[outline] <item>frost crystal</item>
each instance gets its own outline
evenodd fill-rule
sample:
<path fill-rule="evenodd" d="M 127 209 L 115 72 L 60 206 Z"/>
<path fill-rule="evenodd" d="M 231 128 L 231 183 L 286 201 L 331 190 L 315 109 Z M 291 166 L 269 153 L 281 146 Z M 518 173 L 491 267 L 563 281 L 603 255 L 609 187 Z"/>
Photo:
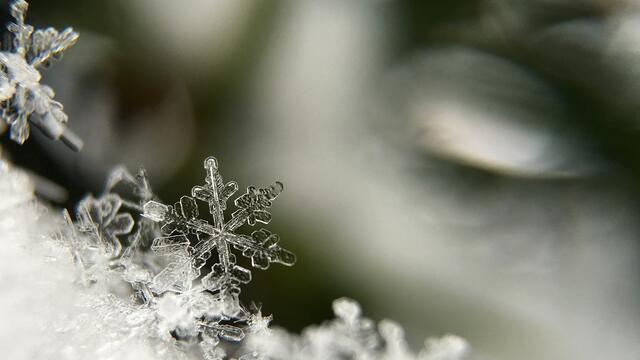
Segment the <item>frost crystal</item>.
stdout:
<path fill-rule="evenodd" d="M 112 292 L 131 294 L 132 306 L 140 306 L 147 311 L 138 316 L 145 318 L 152 314 L 156 315 L 150 320 L 158 339 L 178 341 L 185 347 L 197 344 L 204 359 L 223 359 L 225 352 L 219 345 L 220 341 L 237 342 L 244 338 L 246 329 L 251 332 L 267 327 L 270 317 L 263 317 L 258 309 L 246 309 L 239 301 L 240 285 L 251 281 L 251 271 L 237 264 L 233 249 L 250 259 L 253 267 L 266 270 L 272 262 L 293 266 L 296 256 L 278 245 L 278 236 L 261 227 L 249 236 L 238 234 L 237 230 L 244 224 L 268 223 L 271 219 L 268 208 L 284 187 L 278 182 L 266 188 L 249 187 L 246 192 L 235 200 L 236 210 L 225 220 L 226 203 L 239 188 L 235 182 L 225 183 L 218 171 L 217 161 L 212 157 L 205 160 L 206 177 L 204 185 L 192 187 L 192 196 L 184 196 L 174 205 L 164 205 L 155 199 L 144 170 L 134 177 L 122 167 L 114 170 L 108 180 L 105 192 L 97 197 L 89 195 L 80 202 L 76 211 L 77 222 L 62 236 L 68 239 L 72 259 L 78 269 L 78 282 L 90 287 L 94 284 L 105 286 Z M 199 219 L 198 201 L 202 201 L 213 217 L 212 223 Z M 215 252 L 217 260 L 207 273 L 202 271 Z"/>
<path fill-rule="evenodd" d="M 8 25 L 8 37 L 11 41 L 4 44 L 4 51 L 0 51 L 0 103 L 3 119 L 10 128 L 10 135 L 11 139 L 21 144 L 27 140 L 30 134 L 30 127 L 29 122 L 39 128 L 48 136 L 53 139 L 60 139 L 74 150 L 79 150 L 82 146 L 82 141 L 74 134 L 67 129 L 65 125 L 68 119 L 60 102 L 54 100 L 54 92 L 50 87 L 40 84 L 41 76 L 39 69 L 48 66 L 52 60 L 60 58 L 65 50 L 74 45 L 79 36 L 70 27 L 60 32 L 53 28 L 40 29 L 36 30 L 25 22 L 28 3 L 23 0 L 17 0 L 11 3 L 10 12 L 14 21 Z"/>
<path fill-rule="evenodd" d="M 237 234 L 236 230 L 244 224 L 253 226 L 259 223 L 268 224 L 272 217 L 268 211 L 273 201 L 283 189 L 282 183 L 277 182 L 266 188 L 249 187 L 246 192 L 234 201 L 238 209 L 226 221 L 224 212 L 227 207 L 227 202 L 238 189 L 237 183 L 232 181 L 225 183 L 220 175 L 216 158 L 210 157 L 203 162 L 206 172 L 205 185 L 192 187 L 191 196 L 181 196 L 180 201 L 171 206 L 152 201 L 144 205 L 144 216 L 161 224 L 163 236 L 155 239 L 152 248 L 157 254 L 171 257 L 174 261 L 156 277 L 156 291 L 161 293 L 168 290 L 177 291 L 189 290 L 192 281 L 200 275 L 202 269 L 215 251 L 218 260 L 201 282 L 204 288 L 225 297 L 237 297 L 240 292 L 240 285 L 251 281 L 251 271 L 236 263 L 236 258 L 231 249 L 239 250 L 242 255 L 251 259 L 252 266 L 259 269 L 267 269 L 271 263 L 279 263 L 290 266 L 295 263 L 295 255 L 277 245 L 280 237 L 263 228 L 252 232 L 250 236 Z M 199 218 L 199 213 L 197 200 L 205 202 L 212 217 L 211 223 Z M 191 245 L 190 237 L 195 237 L 195 245 Z"/>
<path fill-rule="evenodd" d="M 153 196 L 144 169 L 141 169 L 137 177 L 132 176 L 126 169 L 121 167 L 113 170 L 107 182 L 105 194 L 97 198 L 90 195 L 81 200 L 77 207 L 78 226 L 81 231 L 88 234 L 94 245 L 100 248 L 112 257 L 117 257 L 121 255 L 123 248 L 120 237 L 130 234 L 134 227 L 135 222 L 132 214 L 123 210 L 139 212 L 143 203 L 150 200 Z M 129 253 L 134 249 L 128 248 Z M 140 245 L 136 243 L 133 247 Z"/>
<path fill-rule="evenodd" d="M 448 335 L 441 338 L 429 338 L 425 343 L 425 348 L 415 355 L 409 348 L 404 337 L 404 332 L 400 325 L 388 320 L 381 321 L 377 326 L 372 320 L 362 317 L 359 304 L 350 299 L 342 298 L 334 301 L 333 310 L 337 318 L 322 325 L 305 329 L 301 336 L 293 336 L 281 330 L 265 328 L 250 335 L 247 340 L 244 355 L 238 360 L 313 360 L 336 359 L 363 360 L 461 360 L 467 358 L 470 348 L 467 342 L 459 337 Z"/>
<path fill-rule="evenodd" d="M 209 180 L 193 191 L 202 198 L 219 200 L 210 208 L 210 200 L 201 200 L 214 217 L 213 225 L 198 219 L 195 208 L 162 205 L 154 196 L 143 169 L 135 177 L 123 168 L 116 169 L 109 178 L 103 195 L 86 197 L 78 206 L 75 224 L 67 213 L 58 237 L 52 238 L 44 233 L 47 226 L 55 226 L 55 217 L 36 204 L 26 176 L 15 172 L 0 160 L 0 226 L 7 241 L 0 263 L 1 272 L 0 283 L 16 294 L 29 281 L 28 293 L 18 312 L 9 306 L 1 316 L 15 320 L 1 336 L 12 359 L 112 359 L 299 360 L 461 360 L 466 358 L 470 346 L 463 340 L 454 336 L 426 340 L 424 349 L 416 354 L 407 347 L 402 328 L 396 323 L 384 320 L 377 324 L 363 316 L 361 308 L 355 301 L 343 298 L 335 301 L 333 307 L 336 319 L 308 328 L 299 336 L 270 326 L 271 316 L 264 316 L 257 306 L 246 308 L 239 303 L 235 280 L 211 288 L 198 283 L 193 274 L 205 269 L 196 249 L 214 241 L 212 250 L 217 253 L 220 237 L 244 237 L 236 231 L 224 231 L 240 216 L 247 225 L 252 214 L 265 222 L 271 217 L 265 213 L 282 186 L 276 185 L 260 190 L 252 187 L 235 201 L 238 208 L 223 223 L 216 220 L 224 217 L 222 198 L 229 199 L 234 191 L 222 192 L 221 188 L 236 189 L 236 185 L 225 184 L 219 176 L 216 162 L 209 158 L 205 163 Z M 250 258 L 260 251 L 267 251 L 269 263 L 283 260 L 275 255 L 285 252 L 274 248 L 273 234 L 260 230 L 259 238 L 245 237 L 260 244 L 237 249 Z M 236 242 L 225 242 L 226 255 L 218 254 L 214 269 L 227 255 L 230 265 L 237 266 L 230 251 L 239 247 Z M 15 346 L 14 337 L 29 338 Z M 172 236 L 183 238 L 173 241 L 164 240 Z M 287 264 L 293 263 L 293 255 L 289 253 Z M 44 254 L 47 260 L 41 261 L 38 254 Z M 169 289 L 162 288 L 168 282 L 173 285 Z M 25 272 L 24 260 L 31 270 Z"/>

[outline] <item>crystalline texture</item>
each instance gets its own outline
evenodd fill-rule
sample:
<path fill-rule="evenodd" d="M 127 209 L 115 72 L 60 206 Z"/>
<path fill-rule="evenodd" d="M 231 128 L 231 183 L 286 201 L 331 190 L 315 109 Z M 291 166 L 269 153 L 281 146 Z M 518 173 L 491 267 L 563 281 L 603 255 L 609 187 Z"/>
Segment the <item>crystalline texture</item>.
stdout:
<path fill-rule="evenodd" d="M 328 359 L 363 360 L 460 360 L 467 359 L 470 351 L 469 344 L 461 338 L 450 335 L 435 339 L 430 337 L 425 343 L 425 347 L 417 354 L 410 350 L 405 339 L 402 327 L 396 323 L 388 320 L 381 321 L 376 328 L 374 321 L 362 316 L 360 305 L 351 299 L 343 298 L 334 301 L 333 310 L 337 318 L 318 326 L 312 326 L 305 329 L 300 336 L 292 335 L 277 329 L 271 329 L 261 326 L 250 334 L 244 348 L 244 354 L 238 360 L 324 360 Z M 260 317 L 259 312 L 252 317 Z"/>
<path fill-rule="evenodd" d="M 271 219 L 268 209 L 284 187 L 279 182 L 265 188 L 250 187 L 234 202 L 237 209 L 225 219 L 228 201 L 239 188 L 235 182 L 224 182 L 218 170 L 217 160 L 208 157 L 205 161 L 206 178 L 203 185 L 193 187 L 191 196 L 183 196 L 174 205 L 164 205 L 155 199 L 143 169 L 135 177 L 123 168 L 116 168 L 109 177 L 104 193 L 98 197 L 86 196 L 78 205 L 74 230 L 65 235 L 70 239 L 71 251 L 78 268 L 89 275 L 80 276 L 85 285 L 101 281 L 99 276 L 91 276 L 97 272 L 109 273 L 108 278 L 119 278 L 132 289 L 134 303 L 156 312 L 158 333 L 188 344 L 198 339 L 203 356 L 213 358 L 222 354 L 216 346 L 220 341 L 237 342 L 245 338 L 245 329 L 267 328 L 269 317 L 257 316 L 243 307 L 239 302 L 240 285 L 251 281 L 251 271 L 237 264 L 233 249 L 250 260 L 254 268 L 265 269 L 272 263 L 291 265 L 295 262 L 295 255 L 279 246 L 279 237 L 264 228 L 257 229 L 248 236 L 239 234 L 237 230 L 244 224 L 268 223 Z M 204 204 L 212 217 L 211 223 L 200 218 L 199 203 Z M 102 262 L 83 258 L 84 253 L 93 258 L 107 258 Z M 210 270 L 204 268 L 207 261 L 216 259 Z M 195 283 L 202 275 L 201 284 Z"/>
<path fill-rule="evenodd" d="M 210 158 L 205 161 L 206 176 L 204 185 L 194 187 L 191 196 L 183 196 L 174 205 L 165 205 L 156 201 L 143 169 L 135 177 L 123 168 L 117 168 L 110 176 L 104 193 L 98 197 L 87 196 L 79 205 L 76 224 L 71 224 L 64 237 L 78 273 L 77 283 L 89 287 L 97 284 L 115 286 L 114 279 L 120 279 L 122 284 L 129 285 L 129 302 L 110 293 L 91 300 L 103 319 L 124 316 L 128 327 L 118 332 L 135 334 L 163 346 L 177 345 L 174 350 L 206 359 L 273 360 L 320 360 L 333 359 L 366 360 L 463 360 L 469 352 L 469 345 L 462 339 L 449 335 L 439 339 L 429 339 L 420 353 L 413 353 L 407 345 L 402 327 L 392 321 L 384 320 L 377 324 L 363 315 L 359 304 L 347 298 L 335 300 L 332 307 L 337 318 L 318 326 L 308 327 L 299 337 L 268 326 L 272 316 L 263 316 L 257 305 L 247 309 L 239 303 L 240 285 L 251 281 L 251 272 L 237 264 L 234 251 L 251 260 L 252 267 L 263 269 L 275 262 L 292 265 L 296 256 L 278 246 L 278 236 L 263 228 L 252 231 L 250 236 L 240 234 L 238 230 L 244 224 L 268 223 L 271 218 L 268 210 L 283 188 L 279 182 L 265 188 L 250 187 L 234 202 L 237 209 L 226 219 L 227 203 L 238 189 L 236 182 L 223 182 L 216 159 Z M 200 218 L 199 201 L 204 203 L 212 218 L 211 223 Z M 205 262 L 214 261 L 210 271 L 205 273 Z M 197 280 L 201 275 L 203 284 L 198 285 Z M 158 352 L 158 358 L 165 358 Z"/>
<path fill-rule="evenodd" d="M 278 182 L 266 188 L 249 187 L 246 192 L 234 201 L 237 208 L 227 221 L 225 217 L 227 202 L 238 189 L 237 183 L 232 181 L 225 183 L 219 171 L 217 160 L 211 156 L 203 162 L 206 173 L 204 185 L 192 187 L 191 196 L 183 196 L 175 205 L 165 205 L 155 201 L 149 201 L 144 206 L 144 217 L 162 224 L 162 231 L 166 236 L 155 239 L 153 249 L 159 254 L 173 256 L 175 260 L 156 279 L 158 289 L 163 288 L 169 289 L 173 286 L 166 281 L 185 278 L 166 273 L 189 273 L 195 278 L 214 251 L 217 255 L 218 260 L 209 273 L 202 278 L 202 284 L 207 290 L 236 298 L 240 291 L 239 285 L 251 281 L 251 271 L 237 264 L 235 256 L 231 250 L 236 248 L 244 256 L 250 259 L 253 267 L 264 270 L 272 263 L 279 263 L 290 266 L 295 263 L 295 255 L 278 245 L 279 237 L 265 229 L 256 230 L 249 236 L 239 234 L 235 231 L 244 224 L 253 226 L 259 223 L 268 224 L 272 217 L 268 211 L 273 201 L 283 189 L 282 183 Z M 212 217 L 211 223 L 200 219 L 197 200 L 205 202 Z M 197 241 L 192 247 L 188 238 L 195 235 Z M 194 270 L 189 272 L 184 269 Z"/>
<path fill-rule="evenodd" d="M 21 144 L 27 140 L 30 134 L 30 123 L 37 126 L 48 136 L 53 139 L 60 139 L 74 150 L 79 150 L 82 146 L 82 141 L 64 126 L 68 119 L 60 102 L 54 100 L 54 92 L 50 87 L 40 84 L 41 76 L 39 69 L 48 66 L 52 60 L 60 58 L 65 50 L 74 45 L 78 38 L 78 34 L 69 28 L 59 32 L 53 28 L 40 29 L 36 30 L 25 22 L 26 13 L 28 9 L 28 3 L 23 0 L 16 0 L 11 3 L 10 12 L 14 21 L 8 25 L 8 29 L 11 41 L 4 44 L 5 51 L 0 51 L 0 105 L 3 119 L 10 128 L 10 135 L 11 139 Z"/>
<path fill-rule="evenodd" d="M 118 236 L 129 234 L 134 227 L 134 221 L 131 215 L 127 213 L 119 213 L 122 202 L 119 197 L 110 194 L 98 199 L 89 196 L 82 201 L 78 206 L 78 215 L 81 229 L 86 232 L 91 233 L 94 237 L 96 244 L 104 248 L 106 252 L 115 257 L 121 253 L 122 246 Z"/>
<path fill-rule="evenodd" d="M 79 202 L 76 209 L 76 215 L 77 221 L 71 233 L 66 234 L 76 245 L 72 246 L 72 252 L 88 257 L 95 257 L 96 252 L 104 257 L 118 261 L 113 266 L 122 269 L 122 279 L 129 283 L 142 299 L 146 302 L 151 298 L 152 294 L 148 288 L 148 284 L 152 277 L 144 258 L 145 237 L 155 233 L 151 222 L 142 222 L 139 215 L 143 204 L 154 197 L 143 168 L 136 177 L 132 175 L 125 169 L 120 167 L 113 170 L 107 182 L 104 194 L 98 197 L 88 195 Z M 89 267 L 83 270 L 91 272 L 89 268 L 93 267 L 93 260 L 80 261 Z M 75 231 L 77 226 L 78 233 L 83 236 L 84 241 L 75 240 L 78 236 Z"/>
<path fill-rule="evenodd" d="M 144 168 L 140 168 L 138 175 L 134 176 L 125 168 L 120 166 L 112 170 L 108 178 L 106 186 L 106 192 L 118 194 L 125 206 L 142 213 L 142 205 L 154 198 L 154 195 L 148 180 L 146 172 Z"/>
<path fill-rule="evenodd" d="M 143 205 L 143 216 L 160 225 L 162 235 L 155 238 L 151 247 L 155 254 L 166 259 L 169 263 L 153 279 L 150 285 L 151 290 L 159 297 L 168 292 L 186 295 L 199 291 L 203 294 L 212 294 L 222 309 L 217 313 L 208 312 L 199 322 L 199 332 L 203 339 L 200 344 L 205 358 L 213 359 L 221 354 L 213 349 L 220 340 L 236 342 L 246 337 L 242 324 L 250 322 L 253 317 L 239 302 L 240 285 L 251 281 L 251 271 L 237 264 L 233 249 L 251 260 L 252 266 L 259 269 L 267 269 L 271 263 L 279 263 L 290 266 L 296 262 L 295 254 L 278 246 L 279 237 L 265 229 L 254 230 L 250 236 L 239 234 L 236 230 L 245 223 L 252 227 L 259 223 L 268 224 L 272 215 L 267 211 L 284 187 L 279 181 L 266 188 L 249 187 L 246 192 L 233 201 L 237 208 L 228 219 L 224 217 L 228 200 L 239 190 L 236 182 L 225 182 L 219 171 L 217 160 L 210 156 L 203 162 L 206 173 L 204 184 L 192 187 L 191 196 L 183 196 L 174 205 L 168 205 L 152 200 Z M 204 202 L 212 218 L 210 222 L 200 218 L 198 201 Z M 215 252 L 217 259 L 208 273 L 203 274 L 203 268 Z M 201 286 L 194 288 L 192 284 L 202 274 Z"/>

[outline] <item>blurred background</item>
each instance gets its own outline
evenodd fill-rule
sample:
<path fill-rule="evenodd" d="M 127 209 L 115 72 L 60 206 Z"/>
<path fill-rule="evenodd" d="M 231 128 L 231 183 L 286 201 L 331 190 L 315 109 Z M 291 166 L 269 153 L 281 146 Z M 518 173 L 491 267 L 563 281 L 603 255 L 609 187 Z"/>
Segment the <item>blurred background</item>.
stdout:
<path fill-rule="evenodd" d="M 29 21 L 36 26 L 74 27 L 81 33 L 80 42 L 46 72 L 43 82 L 54 87 L 70 118 L 69 126 L 85 140 L 85 149 L 77 154 L 36 134 L 20 150 L 4 136 L 1 142 L 14 162 L 65 187 L 68 197 L 58 205 L 70 208 L 87 192 L 100 193 L 109 169 L 123 163 L 133 170 L 144 165 L 161 200 L 173 202 L 203 180 L 202 160 L 210 154 L 218 158 L 223 176 L 244 186 L 282 181 L 286 189 L 274 205 L 271 229 L 281 235 L 283 245 L 299 256 L 295 268 L 273 267 L 267 272 L 254 272 L 255 281 L 242 292 L 244 300 L 261 302 L 264 312 L 274 314 L 274 323 L 292 331 L 331 318 L 331 300 L 344 295 L 358 300 L 372 319 L 392 318 L 404 325 L 412 346 L 418 347 L 425 337 L 453 333 L 467 338 L 477 359 L 639 359 L 640 353 L 640 160 L 640 2 L 633 0 L 465 0 L 454 1 L 392 0 L 189 0 L 30 0 Z M 1 2 L 4 22 L 8 21 L 6 0 Z"/>

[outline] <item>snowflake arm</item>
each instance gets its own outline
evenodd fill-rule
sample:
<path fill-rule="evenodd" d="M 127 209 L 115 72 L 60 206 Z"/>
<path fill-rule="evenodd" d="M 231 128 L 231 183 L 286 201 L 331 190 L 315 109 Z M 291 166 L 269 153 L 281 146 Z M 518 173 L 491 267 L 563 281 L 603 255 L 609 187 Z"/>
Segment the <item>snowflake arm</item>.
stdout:
<path fill-rule="evenodd" d="M 11 3 L 10 13 L 14 20 L 7 27 L 12 40 L 0 54 L 0 104 L 3 119 L 10 128 L 10 135 L 11 139 L 21 144 L 25 142 L 30 135 L 30 129 L 29 122 L 39 128 L 49 137 L 56 140 L 60 139 L 67 145 L 77 151 L 82 147 L 82 141 L 65 126 L 68 118 L 64 111 L 61 103 L 53 99 L 55 94 L 50 87 L 40 84 L 41 76 L 39 69 L 48 66 L 52 60 L 60 58 L 65 51 L 76 43 L 79 34 L 69 28 L 59 32 L 53 28 L 39 29 L 34 31 L 33 27 L 25 23 L 26 14 L 28 9 L 28 3 L 23 0 L 17 0 Z"/>
<path fill-rule="evenodd" d="M 253 267 L 260 269 L 266 270 L 271 263 L 279 263 L 288 266 L 292 266 L 296 263 L 296 258 L 294 254 L 278 245 L 279 236 L 263 228 L 251 233 L 251 238 L 240 235 L 231 235 L 226 240 L 235 248 L 242 251 L 242 255 L 251 259 Z"/>

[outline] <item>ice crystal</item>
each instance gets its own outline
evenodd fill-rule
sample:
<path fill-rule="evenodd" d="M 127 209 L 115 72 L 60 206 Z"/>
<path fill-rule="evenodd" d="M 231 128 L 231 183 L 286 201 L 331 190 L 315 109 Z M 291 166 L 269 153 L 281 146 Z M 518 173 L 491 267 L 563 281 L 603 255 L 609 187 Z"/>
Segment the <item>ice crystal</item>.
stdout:
<path fill-rule="evenodd" d="M 225 351 L 217 345 L 222 341 L 237 342 L 244 338 L 246 329 L 267 327 L 269 318 L 260 316 L 258 310 L 244 308 L 239 299 L 240 285 L 251 281 L 251 271 L 237 264 L 233 249 L 250 259 L 253 267 L 266 270 L 272 262 L 292 266 L 296 256 L 278 245 L 278 236 L 261 227 L 249 236 L 238 234 L 237 230 L 244 224 L 268 223 L 271 219 L 268 208 L 284 187 L 278 182 L 266 188 L 251 187 L 234 201 L 237 209 L 225 220 L 227 202 L 239 188 L 236 182 L 225 183 L 218 171 L 217 161 L 211 157 L 204 162 L 207 175 L 204 184 L 192 188 L 192 196 L 184 196 L 175 205 L 164 205 L 155 198 L 144 170 L 134 177 L 125 168 L 118 168 L 112 172 L 102 195 L 96 197 L 89 195 L 80 202 L 76 210 L 77 221 L 66 234 L 73 260 L 78 270 L 78 282 L 86 285 L 105 284 L 111 289 L 126 288 L 125 293 L 132 293 L 132 304 L 137 304 L 155 314 L 153 325 L 160 339 L 174 339 L 186 346 L 197 344 L 206 359 L 221 359 Z M 203 201 L 213 218 L 212 223 L 199 219 L 198 201 Z M 205 264 L 211 259 L 213 253 L 217 254 L 217 260 L 208 271 L 204 271 Z"/>
<path fill-rule="evenodd" d="M 53 28 L 35 29 L 25 23 L 26 14 L 28 9 L 28 3 L 23 0 L 16 0 L 11 3 L 10 13 L 14 21 L 8 24 L 8 29 L 10 41 L 4 44 L 4 51 L 0 51 L 0 103 L 3 121 L 10 127 L 10 135 L 11 139 L 21 144 L 25 142 L 30 135 L 30 123 L 38 127 L 48 136 L 53 139 L 60 139 L 74 150 L 79 150 L 82 146 L 81 140 L 65 127 L 68 116 L 64 113 L 62 104 L 54 99 L 55 92 L 50 87 L 40 83 L 41 78 L 40 69 L 49 65 L 52 60 L 59 59 L 66 50 L 75 44 L 79 35 L 70 27 L 60 32 Z"/>
<path fill-rule="evenodd" d="M 71 229 L 71 233 L 67 235 L 73 245 L 78 243 L 76 230 L 82 234 L 84 242 L 71 248 L 74 253 L 84 253 L 87 260 L 76 262 L 82 265 L 85 272 L 83 277 L 102 271 L 106 268 L 117 272 L 123 281 L 130 284 L 138 299 L 147 304 L 152 297 L 148 285 L 151 280 L 154 268 L 145 253 L 146 239 L 156 236 L 155 227 L 141 219 L 142 205 L 154 198 L 145 170 L 141 168 L 135 177 L 123 167 L 118 167 L 111 172 L 103 194 L 97 197 L 88 195 L 80 201 L 76 209 L 77 222 Z M 104 261 L 95 261 L 96 257 Z"/>
<path fill-rule="evenodd" d="M 268 224 L 272 218 L 268 210 L 284 187 L 279 181 L 265 188 L 250 187 L 233 202 L 237 208 L 227 220 L 224 216 L 228 201 L 238 189 L 237 183 L 232 181 L 225 183 L 219 171 L 216 159 L 210 156 L 203 162 L 206 173 L 204 184 L 192 187 L 191 196 L 183 196 L 173 205 L 166 205 L 152 200 L 145 203 L 143 216 L 161 225 L 161 235 L 154 239 L 151 248 L 155 254 L 166 259 L 169 264 L 154 277 L 150 284 L 152 292 L 159 295 L 169 291 L 185 297 L 194 292 L 203 297 L 219 310 L 209 314 L 197 323 L 198 332 L 204 340 L 200 344 L 207 359 L 217 359 L 222 355 L 220 351 L 208 352 L 209 348 L 220 340 L 239 341 L 244 337 L 244 330 L 236 324 L 250 322 L 251 314 L 239 303 L 240 285 L 251 281 L 251 271 L 238 264 L 232 249 L 238 250 L 241 255 L 251 259 L 252 266 L 259 269 L 267 269 L 272 262 L 292 266 L 296 260 L 295 255 L 278 245 L 279 237 L 263 228 L 254 231 L 248 236 L 237 233 L 238 228 L 244 224 L 253 226 L 259 223 Z M 198 200 L 206 204 L 212 218 L 211 222 L 199 218 Z M 203 274 L 203 269 L 214 253 L 218 256 L 208 273 Z M 199 287 L 193 288 L 194 281 L 202 275 Z"/>
<path fill-rule="evenodd" d="M 118 167 L 111 172 L 103 195 L 97 198 L 89 195 L 79 202 L 77 209 L 78 224 L 81 231 L 89 234 L 95 246 L 100 247 L 112 257 L 119 257 L 123 250 L 120 237 L 130 234 L 134 228 L 135 222 L 131 213 L 140 213 L 143 204 L 154 197 L 148 181 L 145 170 L 141 168 L 139 174 L 135 177 L 122 167 Z M 128 253 L 138 248 L 140 243 L 135 242 L 132 247 L 127 248 Z M 143 230 L 139 222 L 137 232 Z M 140 240 L 137 235 L 135 240 Z"/>
<path fill-rule="evenodd" d="M 383 320 L 377 326 L 372 320 L 362 317 L 359 304 L 351 299 L 342 298 L 334 301 L 333 306 L 336 319 L 321 325 L 305 329 L 300 336 L 291 335 L 282 330 L 264 327 L 249 336 L 246 342 L 245 353 L 238 360 L 316 360 L 333 359 L 366 360 L 461 360 L 468 356 L 470 347 L 466 341 L 456 336 L 448 335 L 441 338 L 430 338 L 425 341 L 425 346 L 419 353 L 413 353 L 406 343 L 402 327 L 393 321 Z"/>
<path fill-rule="evenodd" d="M 225 296 L 236 297 L 240 292 L 240 285 L 251 281 L 251 271 L 237 264 L 236 258 L 231 249 L 239 250 L 242 256 L 250 258 L 252 266 L 259 269 L 267 269 L 272 262 L 292 266 L 296 259 L 294 254 L 278 245 L 279 237 L 267 230 L 262 228 L 252 232 L 250 236 L 239 234 L 235 231 L 244 224 L 253 226 L 259 223 L 268 224 L 272 217 L 268 211 L 273 201 L 283 189 L 282 183 L 277 182 L 265 188 L 248 187 L 245 194 L 237 198 L 234 202 L 238 209 L 226 221 L 225 213 L 227 202 L 239 188 L 235 181 L 225 183 L 219 171 L 216 159 L 210 156 L 204 162 L 206 176 L 204 185 L 192 187 L 191 196 L 183 196 L 175 205 L 165 205 L 155 201 L 149 201 L 144 206 L 144 216 L 161 224 L 163 236 L 155 239 L 152 248 L 157 254 L 172 257 L 173 261 L 156 279 L 156 292 L 189 290 L 192 281 L 200 275 L 202 269 L 215 251 L 218 260 L 201 282 L 205 289 Z M 212 223 L 199 218 L 197 200 L 205 202 L 212 217 Z M 195 245 L 191 245 L 190 237 L 196 237 Z"/>
<path fill-rule="evenodd" d="M 13 306 L 0 308 L 3 319 L 14 319 L 4 332 L 0 326 L 0 340 L 5 340 L 4 354 L 13 359 L 49 358 L 54 359 L 158 359 L 325 360 L 330 359 L 373 360 L 462 360 L 470 349 L 466 341 L 454 336 L 426 340 L 424 349 L 415 354 L 405 343 L 402 327 L 386 319 L 377 324 L 363 316 L 359 304 L 349 299 L 336 300 L 333 306 L 336 319 L 308 328 L 299 336 L 270 326 L 271 316 L 265 316 L 257 306 L 246 308 L 238 302 L 237 296 L 221 296 L 222 289 L 211 290 L 192 279 L 195 265 L 173 275 L 188 278 L 183 288 L 160 291 L 157 282 L 166 278 L 158 276 L 180 258 L 188 259 L 191 265 L 197 263 L 194 240 L 214 241 L 221 231 L 206 235 L 188 232 L 185 236 L 189 243 L 163 250 L 154 247 L 157 239 L 166 238 L 167 216 L 156 222 L 140 215 L 148 204 L 159 203 L 152 192 L 143 169 L 135 177 L 123 168 L 116 169 L 109 178 L 103 194 L 86 198 L 78 207 L 76 223 L 67 213 L 58 237 L 52 238 L 44 234 L 56 221 L 52 213 L 37 205 L 27 177 L 0 161 L 0 228 L 6 241 L 0 255 L 0 287 L 16 295 L 21 289 L 29 289 L 16 314 Z M 259 199 L 238 198 L 238 208 L 225 223 L 238 216 L 254 211 L 267 211 L 275 192 L 255 189 L 246 192 Z M 212 181 L 196 189 L 218 186 L 216 165 L 206 171 Z M 191 231 L 188 223 L 179 229 Z M 227 250 L 236 249 L 232 242 Z M 205 164 L 218 165 L 208 160 Z"/>

